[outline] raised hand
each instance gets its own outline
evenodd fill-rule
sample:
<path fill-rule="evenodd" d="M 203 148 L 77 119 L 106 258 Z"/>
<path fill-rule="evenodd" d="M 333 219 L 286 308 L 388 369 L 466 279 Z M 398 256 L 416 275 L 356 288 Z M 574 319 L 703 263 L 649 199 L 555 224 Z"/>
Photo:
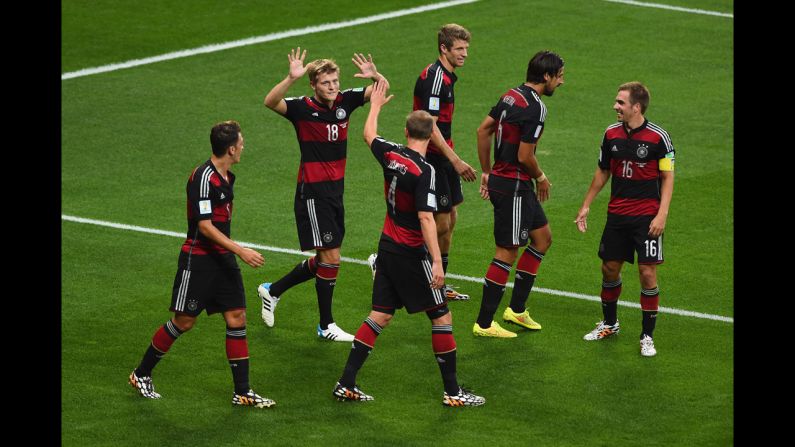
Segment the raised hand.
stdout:
<path fill-rule="evenodd" d="M 301 50 L 299 46 L 297 49 L 291 50 L 291 52 L 288 56 L 289 64 L 289 77 L 292 79 L 297 79 L 303 76 L 306 71 L 306 67 L 304 66 L 304 62 L 306 55 L 306 51 L 305 49 L 301 55 Z"/>
<path fill-rule="evenodd" d="M 360 72 L 355 74 L 354 73 L 354 77 L 361 78 L 372 79 L 377 81 L 379 76 L 377 69 L 370 54 L 369 53 L 366 59 L 362 53 L 354 53 L 354 57 L 352 58 L 352 62 L 356 65 Z"/>
<path fill-rule="evenodd" d="M 380 107 L 389 102 L 394 96 L 394 95 L 385 96 L 387 88 L 388 88 L 386 82 L 380 81 L 375 83 L 372 93 L 370 97 L 371 107 Z"/>

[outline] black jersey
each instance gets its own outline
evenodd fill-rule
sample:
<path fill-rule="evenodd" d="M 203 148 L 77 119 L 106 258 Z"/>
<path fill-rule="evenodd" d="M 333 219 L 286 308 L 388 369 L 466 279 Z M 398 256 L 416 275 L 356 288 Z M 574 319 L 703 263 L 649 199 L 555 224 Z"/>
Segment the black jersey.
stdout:
<path fill-rule="evenodd" d="M 213 225 L 226 236 L 231 238 L 231 218 L 233 206 L 235 176 L 231 171 L 227 171 L 227 179 L 224 179 L 216 169 L 210 159 L 194 169 L 189 178 L 186 186 L 187 200 L 187 217 L 188 229 L 186 239 L 182 245 L 179 264 L 183 268 L 190 270 L 209 268 L 238 268 L 234 254 L 206 238 L 199 230 L 199 220 L 211 220 Z"/>
<path fill-rule="evenodd" d="M 427 66 L 420 74 L 415 84 L 413 106 L 413 110 L 425 110 L 433 116 L 438 117 L 437 126 L 448 145 L 453 149 L 454 145 L 451 139 L 452 131 L 452 119 L 454 108 L 454 87 L 457 77 L 454 73 L 448 71 L 438 59 L 436 62 Z M 441 150 L 435 147 L 432 142 L 428 144 L 428 153 L 441 154 Z"/>
<path fill-rule="evenodd" d="M 292 122 L 295 128 L 301 153 L 301 157 L 297 179 L 299 198 L 304 199 L 342 195 L 344 188 L 344 176 L 346 163 L 348 126 L 350 114 L 357 108 L 363 105 L 365 100 L 364 87 L 340 91 L 331 108 L 311 97 L 304 96 L 293 98 L 286 98 L 287 110 L 284 116 Z"/>
<path fill-rule="evenodd" d="M 494 164 L 491 170 L 490 179 L 495 176 L 493 184 L 496 188 L 510 192 L 533 188 L 530 176 L 518 162 L 518 152 L 520 143 L 537 143 L 543 133 L 547 111 L 546 107 L 534 89 L 523 84 L 506 92 L 492 109 L 489 114 L 496 122 L 494 141 Z"/>
<path fill-rule="evenodd" d="M 600 150 L 598 165 L 600 169 L 608 170 L 612 173 L 611 188 L 611 196 L 608 208 L 608 214 L 622 216 L 643 216 L 656 215 L 659 209 L 660 199 L 659 187 L 661 171 L 673 171 L 675 151 L 668 133 L 660 127 L 645 119 L 641 126 L 628 132 L 622 122 L 611 125 L 606 129 Z"/>
<path fill-rule="evenodd" d="M 418 216 L 419 211 L 436 212 L 435 171 L 420 153 L 377 136 L 372 142 L 371 149 L 373 154 L 382 166 L 384 178 L 384 193 L 387 211 L 379 245 L 379 249 L 399 254 L 406 254 L 420 257 L 427 253 Z"/>

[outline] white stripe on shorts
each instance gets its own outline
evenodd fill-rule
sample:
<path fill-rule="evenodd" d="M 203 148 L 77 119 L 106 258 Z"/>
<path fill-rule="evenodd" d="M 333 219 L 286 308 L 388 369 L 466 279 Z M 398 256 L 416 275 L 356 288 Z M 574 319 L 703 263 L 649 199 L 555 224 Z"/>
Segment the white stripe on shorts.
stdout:
<path fill-rule="evenodd" d="M 318 247 L 322 246 L 320 235 L 319 228 L 316 215 L 314 199 L 307 199 L 306 203 L 308 211 L 312 233 L 314 244 L 317 248 Z"/>
<path fill-rule="evenodd" d="M 514 245 L 519 245 L 520 241 L 519 237 L 521 222 L 521 209 L 522 196 L 515 196 L 513 202 L 513 211 L 512 215 L 513 219 L 512 226 L 512 236 Z"/>
<path fill-rule="evenodd" d="M 190 277 L 190 270 L 184 270 L 182 274 L 182 279 L 178 291 L 177 300 L 175 306 L 175 310 L 180 311 L 184 311 L 185 301 L 186 295 L 188 288 Z"/>
<path fill-rule="evenodd" d="M 429 285 L 433 279 L 431 263 L 426 259 L 421 260 L 424 271 L 425 269 L 426 278 Z M 441 289 L 435 289 L 431 288 L 432 294 L 433 292 L 434 300 L 435 304 L 441 304 L 445 302 L 442 296 Z"/>

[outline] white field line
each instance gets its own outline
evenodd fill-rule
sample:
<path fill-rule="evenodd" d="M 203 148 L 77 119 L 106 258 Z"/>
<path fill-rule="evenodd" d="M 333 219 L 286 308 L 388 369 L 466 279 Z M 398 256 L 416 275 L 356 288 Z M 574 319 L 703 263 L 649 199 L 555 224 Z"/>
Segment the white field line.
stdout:
<path fill-rule="evenodd" d="M 69 79 L 118 70 L 196 55 L 221 51 L 228 49 L 262 43 L 292 37 L 322 32 L 385 20 L 465 4 L 473 3 L 479 0 L 453 0 L 379 14 L 356 19 L 301 28 L 233 41 L 224 43 L 207 45 L 197 48 L 178 51 L 156 56 L 139 59 L 97 67 L 83 69 L 62 74 L 62 81 Z"/>
<path fill-rule="evenodd" d="M 87 224 L 138 232 L 182 238 L 186 237 L 184 232 L 177 232 L 154 229 L 150 228 L 66 215 L 62 215 L 62 220 L 78 223 Z M 717 315 L 665 307 L 660 306 L 659 312 L 732 323 L 734 318 Z M 533 287 L 534 292 L 598 302 L 602 302 L 599 297 L 539 287 Z M 304 252 L 297 250 L 263 245 L 247 242 L 236 241 L 242 246 L 267 251 L 306 256 L 311 256 L 312 252 Z M 479 278 L 449 273 L 445 277 L 483 284 L 483 278 Z M 366 265 L 368 261 L 346 257 L 340 257 L 345 262 Z M 618 304 L 626 307 L 641 308 L 638 303 L 624 301 L 620 300 Z M 509 282 L 505 286 L 513 288 L 513 283 Z"/>
<path fill-rule="evenodd" d="M 619 3 L 636 6 L 647 7 L 672 10 L 691 13 L 733 18 L 733 14 L 699 9 L 687 8 L 663 4 L 642 2 L 627 0 L 603 0 L 608 2 Z"/>

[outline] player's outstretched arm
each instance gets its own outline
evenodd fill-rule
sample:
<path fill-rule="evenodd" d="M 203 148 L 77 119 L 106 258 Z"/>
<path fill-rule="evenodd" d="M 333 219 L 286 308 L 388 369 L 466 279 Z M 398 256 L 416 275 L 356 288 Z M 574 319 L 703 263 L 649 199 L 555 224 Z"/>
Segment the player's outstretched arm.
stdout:
<path fill-rule="evenodd" d="M 288 76 L 271 89 L 264 99 L 264 104 L 269 108 L 282 115 L 286 114 L 287 110 L 287 105 L 284 99 L 291 85 L 305 74 L 306 70 L 306 66 L 304 66 L 304 62 L 306 55 L 306 49 L 301 55 L 301 50 L 299 46 L 297 49 L 293 49 L 289 55 L 288 53 L 289 67 Z"/>
<path fill-rule="evenodd" d="M 364 126 L 363 137 L 368 146 L 372 146 L 372 141 L 378 136 L 377 129 L 378 125 L 377 121 L 381 108 L 392 99 L 395 95 L 390 95 L 386 97 L 387 84 L 383 82 L 377 82 L 374 86 L 370 101 L 371 103 L 370 109 Z"/>
<path fill-rule="evenodd" d="M 373 84 L 365 88 L 365 101 L 370 100 L 375 83 L 380 82 L 385 83 L 387 91 L 389 88 L 389 82 L 383 75 L 378 72 L 373 60 L 372 55 L 368 53 L 367 58 L 361 53 L 354 53 L 354 57 L 351 59 L 354 64 L 360 71 L 353 76 L 357 78 L 371 79 Z"/>

